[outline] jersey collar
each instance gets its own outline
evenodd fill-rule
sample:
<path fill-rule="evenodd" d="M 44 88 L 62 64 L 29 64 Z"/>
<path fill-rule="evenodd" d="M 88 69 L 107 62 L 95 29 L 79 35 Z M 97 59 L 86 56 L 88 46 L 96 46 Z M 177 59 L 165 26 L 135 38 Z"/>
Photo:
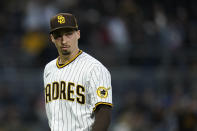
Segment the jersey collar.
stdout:
<path fill-rule="evenodd" d="M 71 60 L 66 63 L 62 65 L 59 65 L 59 61 L 58 63 L 59 59 L 57 58 L 56 64 L 58 68 L 63 68 L 64 67 L 76 59 L 83 51 L 81 49 L 76 56 L 71 59 Z"/>

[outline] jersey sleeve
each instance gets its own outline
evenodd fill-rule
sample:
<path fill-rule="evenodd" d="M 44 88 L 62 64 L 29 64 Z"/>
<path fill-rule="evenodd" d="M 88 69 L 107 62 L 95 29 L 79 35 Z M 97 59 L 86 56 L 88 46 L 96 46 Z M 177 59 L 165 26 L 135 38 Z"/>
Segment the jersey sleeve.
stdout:
<path fill-rule="evenodd" d="M 44 90 L 43 94 L 44 92 L 45 104 L 45 109 L 48 120 L 49 127 L 51 127 L 51 122 L 49 122 L 53 119 L 52 118 L 51 112 L 49 108 L 46 107 L 50 105 L 46 104 L 46 99 L 45 92 L 45 88 L 47 83 L 47 79 L 46 78 L 48 73 L 49 75 L 48 70 L 47 65 L 46 65 L 43 72 L 43 80 L 44 84 L 44 88 L 43 92 Z"/>
<path fill-rule="evenodd" d="M 46 78 L 46 68 L 45 66 L 43 73 L 43 78 L 44 86 L 45 88 Z"/>
<path fill-rule="evenodd" d="M 45 66 L 43 74 L 43 79 L 44 89 L 46 87 L 47 79 L 46 81 L 47 72 L 47 68 Z"/>
<path fill-rule="evenodd" d="M 112 106 L 112 91 L 111 80 L 111 76 L 108 70 L 103 66 L 99 65 L 100 66 L 94 66 L 90 72 L 89 75 L 89 83 L 88 92 L 90 96 L 91 106 L 92 104 L 93 110 L 94 111 L 97 107 L 98 105 L 103 104 L 107 105 Z"/>

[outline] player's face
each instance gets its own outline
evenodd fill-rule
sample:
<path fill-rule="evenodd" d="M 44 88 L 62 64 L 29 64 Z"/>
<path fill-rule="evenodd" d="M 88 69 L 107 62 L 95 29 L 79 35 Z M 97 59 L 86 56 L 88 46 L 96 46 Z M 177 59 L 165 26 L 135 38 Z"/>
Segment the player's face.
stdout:
<path fill-rule="evenodd" d="M 69 30 L 61 29 L 57 31 L 53 33 L 52 32 L 51 39 L 53 43 L 54 43 L 58 51 L 59 55 L 70 55 L 74 52 L 78 51 L 78 40 L 80 37 L 80 32 L 79 30 L 75 31 L 77 30 Z"/>

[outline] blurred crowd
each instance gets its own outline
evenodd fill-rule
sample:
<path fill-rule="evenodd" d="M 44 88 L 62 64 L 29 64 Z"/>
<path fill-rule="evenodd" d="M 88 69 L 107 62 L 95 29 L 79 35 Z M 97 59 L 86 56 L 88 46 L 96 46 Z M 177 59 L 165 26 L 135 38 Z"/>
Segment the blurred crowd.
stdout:
<path fill-rule="evenodd" d="M 0 131 L 45 131 L 49 130 L 45 113 L 44 102 L 42 76 L 42 72 L 46 63 L 57 57 L 57 52 L 54 45 L 50 42 L 49 33 L 49 23 L 50 17 L 60 12 L 67 12 L 75 14 L 81 31 L 81 37 L 79 41 L 79 47 L 86 52 L 91 54 L 103 63 L 110 71 L 112 75 L 113 97 L 114 106 L 112 123 L 110 127 L 110 131 L 196 131 L 197 129 L 197 58 L 197 1 L 193 0 L 92 0 L 16 0 L 8 0 L 4 1 L 0 1 L 0 52 L 1 56 L 0 63 Z"/>

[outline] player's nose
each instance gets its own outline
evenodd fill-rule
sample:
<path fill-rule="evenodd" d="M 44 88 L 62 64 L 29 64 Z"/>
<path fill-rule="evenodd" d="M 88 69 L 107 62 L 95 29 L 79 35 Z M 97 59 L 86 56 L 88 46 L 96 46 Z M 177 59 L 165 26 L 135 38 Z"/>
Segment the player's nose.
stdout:
<path fill-rule="evenodd" d="M 67 43 L 68 39 L 66 35 L 62 35 L 62 43 Z"/>

